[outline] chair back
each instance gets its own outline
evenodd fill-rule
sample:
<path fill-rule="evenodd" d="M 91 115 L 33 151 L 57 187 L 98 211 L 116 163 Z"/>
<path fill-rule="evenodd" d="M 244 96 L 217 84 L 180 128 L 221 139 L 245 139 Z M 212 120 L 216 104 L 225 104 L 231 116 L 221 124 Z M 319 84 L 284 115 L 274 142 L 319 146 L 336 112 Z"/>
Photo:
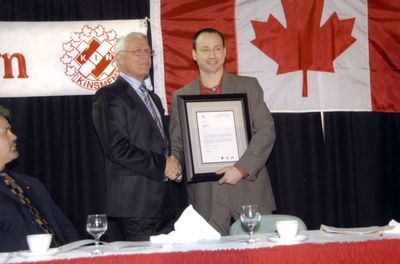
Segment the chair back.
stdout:
<path fill-rule="evenodd" d="M 299 231 L 303 231 L 308 229 L 307 228 L 305 224 L 299 217 L 291 215 L 277 214 L 267 214 L 261 216 L 261 220 L 259 225 L 258 226 L 254 231 L 255 235 L 257 233 L 271 233 L 276 231 L 275 223 L 278 221 L 289 220 L 297 220 L 299 224 Z M 238 219 L 231 225 L 230 230 L 230 235 L 236 235 L 247 234 L 246 227 L 244 227 L 241 223 L 240 219 Z"/>

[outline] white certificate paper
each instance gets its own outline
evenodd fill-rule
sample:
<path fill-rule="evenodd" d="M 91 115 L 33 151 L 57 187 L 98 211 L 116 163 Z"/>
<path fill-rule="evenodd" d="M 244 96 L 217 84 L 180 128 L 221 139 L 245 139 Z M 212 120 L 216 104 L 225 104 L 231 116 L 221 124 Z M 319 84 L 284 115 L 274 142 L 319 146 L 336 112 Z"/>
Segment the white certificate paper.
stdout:
<path fill-rule="evenodd" d="M 221 94 L 219 95 L 182 95 L 178 96 L 178 106 L 183 149 L 184 149 L 185 166 L 187 182 L 214 181 L 219 180 L 221 176 L 216 174 L 215 172 L 226 166 L 232 166 L 239 161 L 243 154 L 246 150 L 251 133 L 251 128 L 248 117 L 247 94 Z"/>
<path fill-rule="evenodd" d="M 209 163 L 232 162 L 239 160 L 239 153 L 235 126 L 234 111 L 203 111 L 197 113 L 198 130 L 199 136 L 202 163 Z"/>

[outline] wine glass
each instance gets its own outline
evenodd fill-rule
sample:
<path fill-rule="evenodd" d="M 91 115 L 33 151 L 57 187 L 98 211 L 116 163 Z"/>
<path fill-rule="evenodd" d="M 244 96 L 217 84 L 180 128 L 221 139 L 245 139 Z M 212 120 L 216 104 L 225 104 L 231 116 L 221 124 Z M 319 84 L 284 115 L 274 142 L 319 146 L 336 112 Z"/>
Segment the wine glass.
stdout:
<path fill-rule="evenodd" d="M 247 227 L 250 237 L 247 243 L 252 243 L 256 241 L 253 237 L 254 230 L 258 225 L 260 223 L 261 217 L 259 210 L 258 205 L 243 205 L 240 217 L 241 221 L 242 224 Z"/>
<path fill-rule="evenodd" d="M 99 246 L 99 242 L 100 238 L 106 231 L 108 226 L 107 222 L 107 218 L 105 214 L 95 214 L 91 215 L 88 215 L 86 228 L 88 233 L 94 237 L 95 241 L 95 248 L 93 252 L 92 251 L 92 255 L 98 255 L 102 253 Z"/>

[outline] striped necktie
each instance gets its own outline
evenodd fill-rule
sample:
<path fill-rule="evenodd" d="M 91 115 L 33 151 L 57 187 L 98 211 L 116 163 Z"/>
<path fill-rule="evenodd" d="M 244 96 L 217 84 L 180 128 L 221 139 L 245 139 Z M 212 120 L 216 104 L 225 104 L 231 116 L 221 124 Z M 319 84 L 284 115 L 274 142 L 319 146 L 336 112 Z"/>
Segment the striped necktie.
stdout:
<path fill-rule="evenodd" d="M 4 182 L 10 189 L 13 194 L 18 197 L 22 204 L 24 204 L 29 211 L 32 215 L 36 223 L 37 223 L 44 233 L 49 233 L 53 235 L 52 242 L 52 246 L 55 247 L 61 246 L 60 242 L 57 238 L 53 229 L 49 226 L 47 222 L 37 209 L 34 207 L 31 201 L 25 194 L 23 190 L 19 184 L 7 173 L 5 172 L 1 172 L 0 175 Z"/>
<path fill-rule="evenodd" d="M 158 128 L 163 138 L 166 143 L 168 142 L 164 130 L 162 122 L 160 118 L 159 114 L 157 114 L 157 110 L 150 96 L 149 92 L 146 87 L 142 84 L 139 87 L 139 88 L 143 95 L 144 101 L 149 111 L 157 125 Z"/>

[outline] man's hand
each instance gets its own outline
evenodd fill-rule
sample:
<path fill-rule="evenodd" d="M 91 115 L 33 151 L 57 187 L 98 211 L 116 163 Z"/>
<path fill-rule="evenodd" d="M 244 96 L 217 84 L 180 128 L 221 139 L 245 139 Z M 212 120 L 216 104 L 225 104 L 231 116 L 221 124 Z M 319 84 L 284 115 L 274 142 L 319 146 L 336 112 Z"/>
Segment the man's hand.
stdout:
<path fill-rule="evenodd" d="M 235 184 L 240 180 L 242 179 L 242 175 L 241 173 L 236 167 L 232 166 L 228 166 L 216 171 L 216 174 L 220 175 L 224 175 L 223 176 L 218 182 L 220 184 L 226 183 L 234 185 Z"/>
<path fill-rule="evenodd" d="M 172 156 L 166 156 L 166 161 L 165 176 L 170 179 L 170 180 L 175 181 L 182 172 L 182 170 L 178 160 L 174 157 L 176 156 L 170 155 Z"/>

